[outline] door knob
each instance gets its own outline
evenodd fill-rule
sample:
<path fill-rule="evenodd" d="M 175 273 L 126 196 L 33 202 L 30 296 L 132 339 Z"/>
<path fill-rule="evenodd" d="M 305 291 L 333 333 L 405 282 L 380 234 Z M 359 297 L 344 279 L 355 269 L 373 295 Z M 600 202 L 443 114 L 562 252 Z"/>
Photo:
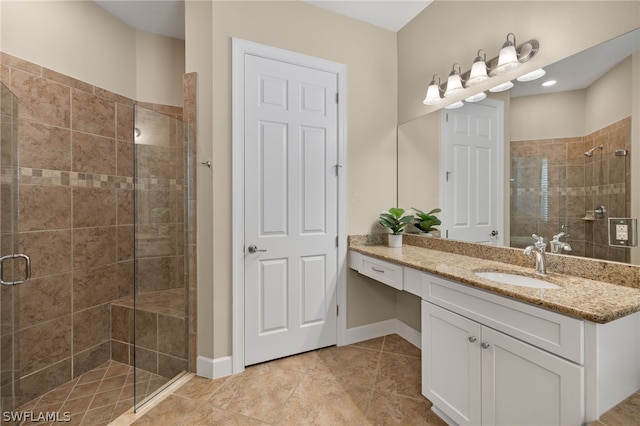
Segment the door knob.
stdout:
<path fill-rule="evenodd" d="M 469 342 L 473 343 L 476 342 L 477 338 L 474 336 L 469 336 L 468 338 Z"/>
<path fill-rule="evenodd" d="M 484 349 L 488 349 L 490 346 L 490 344 L 486 342 L 482 342 L 484 343 L 481 343 L 481 347 Z"/>
<path fill-rule="evenodd" d="M 258 249 L 257 246 L 253 245 L 250 245 L 248 248 L 248 252 L 252 254 L 258 252 L 265 252 L 268 250 L 264 249 Z"/>
<path fill-rule="evenodd" d="M 494 230 L 489 234 L 491 237 L 495 237 L 499 235 L 499 232 L 496 230 Z"/>

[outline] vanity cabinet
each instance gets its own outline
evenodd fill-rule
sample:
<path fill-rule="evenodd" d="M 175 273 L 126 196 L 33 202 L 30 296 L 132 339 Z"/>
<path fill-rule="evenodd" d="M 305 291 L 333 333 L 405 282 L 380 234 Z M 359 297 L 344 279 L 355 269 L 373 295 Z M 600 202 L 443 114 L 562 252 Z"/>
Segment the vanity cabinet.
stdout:
<path fill-rule="evenodd" d="M 355 251 L 349 251 L 349 267 L 377 281 L 421 297 L 422 392 L 433 404 L 432 410 L 450 424 L 471 425 L 574 425 L 589 424 L 640 389 L 640 311 L 603 324 L 597 323 L 566 315 L 449 278 L 407 266 L 407 259 L 403 259 L 403 265 Z M 582 306 L 571 307 L 579 314 Z"/>
<path fill-rule="evenodd" d="M 422 273 L 422 392 L 433 404 L 433 410 L 450 424 L 469 425 L 576 425 L 589 424 L 640 388 L 640 315 L 636 313 L 606 324 L 596 324 L 537 307 L 428 273 Z"/>
<path fill-rule="evenodd" d="M 422 393 L 433 403 L 437 410 L 460 425 L 516 425 L 520 424 L 551 425 L 578 425 L 582 423 L 582 389 L 583 367 L 575 364 L 431 303 L 422 300 L 422 337 L 423 341 L 422 372 Z"/>

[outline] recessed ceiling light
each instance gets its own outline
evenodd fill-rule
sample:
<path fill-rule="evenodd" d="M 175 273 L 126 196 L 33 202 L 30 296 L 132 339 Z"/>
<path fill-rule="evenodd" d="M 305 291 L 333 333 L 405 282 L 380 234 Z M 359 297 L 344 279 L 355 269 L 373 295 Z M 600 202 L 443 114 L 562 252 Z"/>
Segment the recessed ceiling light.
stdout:
<path fill-rule="evenodd" d="M 542 86 L 547 87 L 555 85 L 558 82 L 555 80 L 549 80 L 542 83 Z"/>

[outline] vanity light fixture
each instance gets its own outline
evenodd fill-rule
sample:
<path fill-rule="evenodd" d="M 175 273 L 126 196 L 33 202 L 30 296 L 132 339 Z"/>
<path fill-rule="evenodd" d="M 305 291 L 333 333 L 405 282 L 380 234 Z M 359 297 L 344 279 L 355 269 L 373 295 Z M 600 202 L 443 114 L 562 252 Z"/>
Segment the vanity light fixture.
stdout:
<path fill-rule="evenodd" d="M 434 74 L 433 78 L 428 87 L 425 99 L 424 98 L 423 104 L 428 105 L 435 105 L 439 103 L 442 99 L 441 95 L 440 82 L 440 78 L 438 74 Z"/>
<path fill-rule="evenodd" d="M 443 108 L 448 109 L 456 109 L 461 107 L 465 105 L 464 104 L 462 101 L 458 101 L 454 103 Z"/>
<path fill-rule="evenodd" d="M 450 97 L 455 95 L 463 89 L 463 87 L 460 69 L 460 65 L 457 63 L 455 63 L 452 68 L 452 70 L 449 75 L 447 82 L 447 86 L 446 90 L 444 94 L 445 97 Z"/>
<path fill-rule="evenodd" d="M 514 85 L 510 80 L 506 82 L 498 85 L 488 90 L 491 92 L 494 93 L 505 91 L 511 89 Z"/>
<path fill-rule="evenodd" d="M 517 77 L 517 81 L 522 82 L 526 82 L 535 80 L 539 78 L 540 78 L 546 74 L 545 70 L 541 68 L 534 70 L 521 76 Z"/>
<path fill-rule="evenodd" d="M 439 77 L 436 73 L 428 87 L 426 96 L 422 103 L 429 106 L 439 104 L 443 98 L 455 97 L 467 88 L 482 85 L 488 81 L 492 76 L 508 73 L 516 69 L 522 64 L 527 62 L 535 56 L 540 48 L 537 40 L 529 40 L 520 45 L 516 45 L 516 36 L 512 33 L 508 33 L 506 40 L 501 49 L 499 56 L 486 61 L 486 53 L 483 49 L 479 50 L 470 70 L 463 73 L 458 63 L 454 63 L 446 83 L 441 83 Z M 539 69 L 518 78 L 519 81 L 530 81 L 544 75 L 544 70 Z M 490 89 L 491 93 L 507 90 L 514 86 L 512 82 L 506 82 Z M 478 102 L 486 97 L 485 93 L 471 94 L 464 99 L 468 102 Z M 462 106 L 455 102 L 456 107 Z"/>
<path fill-rule="evenodd" d="M 518 60 L 518 56 L 515 45 L 516 41 L 515 35 L 512 33 L 508 33 L 507 38 L 500 51 L 497 65 L 493 71 L 493 74 L 502 74 L 513 71 L 520 66 L 520 62 Z M 513 41 L 509 40 L 512 35 Z"/>
<path fill-rule="evenodd" d="M 471 102 L 469 103 L 478 102 L 486 98 L 487 96 L 485 92 L 482 92 L 475 94 L 466 98 L 465 99 L 466 102 Z"/>
<path fill-rule="evenodd" d="M 484 50 L 480 49 L 477 56 L 474 61 L 471 68 L 469 76 L 465 84 L 466 87 L 470 87 L 482 84 L 490 78 L 487 73 L 486 54 Z"/>
<path fill-rule="evenodd" d="M 554 85 L 558 82 L 555 80 L 549 80 L 542 83 L 543 88 L 544 87 L 549 87 Z"/>

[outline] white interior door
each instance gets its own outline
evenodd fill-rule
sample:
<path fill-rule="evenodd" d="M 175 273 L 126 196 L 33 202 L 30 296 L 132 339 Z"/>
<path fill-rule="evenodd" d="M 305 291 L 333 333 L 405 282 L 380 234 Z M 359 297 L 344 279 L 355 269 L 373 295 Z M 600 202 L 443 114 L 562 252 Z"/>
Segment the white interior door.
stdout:
<path fill-rule="evenodd" d="M 444 112 L 443 159 L 444 169 L 443 200 L 443 229 L 445 237 L 463 241 L 500 245 L 501 241 L 502 183 L 500 145 L 503 143 L 499 126 L 498 108 L 492 105 L 466 103 L 464 107 Z"/>
<path fill-rule="evenodd" d="M 244 219 L 245 251 L 244 291 L 245 331 L 245 366 L 334 344 L 336 340 L 336 307 L 338 211 L 337 87 L 337 74 L 251 55 L 245 55 L 245 139 L 245 215 Z"/>

